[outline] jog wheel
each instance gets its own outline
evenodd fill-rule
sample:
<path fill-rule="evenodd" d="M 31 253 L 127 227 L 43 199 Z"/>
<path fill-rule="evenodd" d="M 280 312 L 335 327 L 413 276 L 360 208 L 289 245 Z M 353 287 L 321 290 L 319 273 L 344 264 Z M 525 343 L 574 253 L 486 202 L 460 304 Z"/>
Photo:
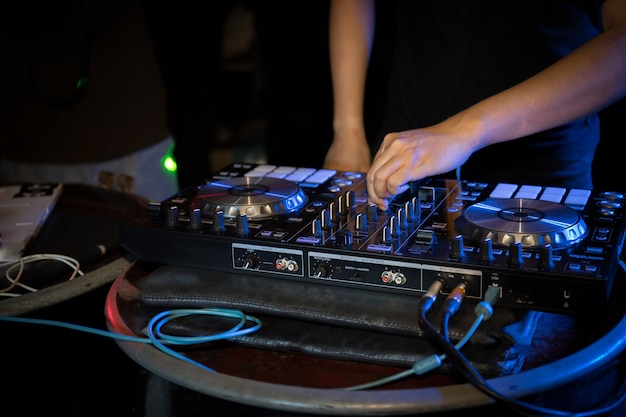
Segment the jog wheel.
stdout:
<path fill-rule="evenodd" d="M 269 218 L 276 215 L 287 214 L 299 210 L 307 201 L 307 197 L 304 192 L 296 183 L 282 179 L 263 177 L 235 177 L 211 182 L 200 187 L 191 202 L 191 208 L 200 209 L 202 216 L 210 218 L 217 211 L 222 210 L 225 218 L 235 218 L 241 214 L 245 214 L 248 218 L 257 220 Z"/>
<path fill-rule="evenodd" d="M 505 246 L 519 241 L 524 248 L 538 247 L 550 244 L 553 249 L 561 249 L 569 247 L 581 241 L 587 233 L 587 227 L 581 216 L 574 210 L 567 206 L 545 201 L 529 199 L 488 199 L 468 207 L 455 222 L 455 230 L 466 238 L 474 242 L 480 242 L 488 238 L 495 244 Z"/>

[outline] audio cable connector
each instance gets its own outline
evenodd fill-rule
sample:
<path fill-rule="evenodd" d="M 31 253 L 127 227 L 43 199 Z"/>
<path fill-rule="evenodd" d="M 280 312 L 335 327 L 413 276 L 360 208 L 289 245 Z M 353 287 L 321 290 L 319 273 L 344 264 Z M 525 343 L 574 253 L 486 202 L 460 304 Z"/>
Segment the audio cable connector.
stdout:
<path fill-rule="evenodd" d="M 437 279 L 431 283 L 426 292 L 420 300 L 419 305 L 419 311 L 425 313 L 430 310 L 433 304 L 441 293 L 443 289 L 445 284 L 442 280 Z"/>
<path fill-rule="evenodd" d="M 500 297 L 501 287 L 492 285 L 487 288 L 484 296 L 482 301 L 476 305 L 474 311 L 477 318 L 478 316 L 482 320 L 486 320 L 490 319 L 493 314 L 493 306 L 496 304 Z"/>
<path fill-rule="evenodd" d="M 446 298 L 444 308 L 445 306 L 445 312 L 451 316 L 455 314 L 459 310 L 460 306 L 466 295 L 468 287 L 468 283 L 466 281 L 459 282 Z"/>
<path fill-rule="evenodd" d="M 449 341 L 448 331 L 448 327 L 449 321 L 452 316 L 457 313 L 466 295 L 468 286 L 467 282 L 463 281 L 457 284 L 447 297 L 444 303 L 444 310 L 442 319 L 441 324 L 440 332 L 445 339 Z"/>

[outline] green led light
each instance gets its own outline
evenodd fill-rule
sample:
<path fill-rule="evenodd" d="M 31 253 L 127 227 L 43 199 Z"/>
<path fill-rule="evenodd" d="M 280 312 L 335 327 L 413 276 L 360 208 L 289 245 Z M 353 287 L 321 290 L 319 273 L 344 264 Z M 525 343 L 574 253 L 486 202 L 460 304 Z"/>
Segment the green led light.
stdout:
<path fill-rule="evenodd" d="M 176 162 L 172 156 L 166 156 L 163 161 L 163 165 L 164 169 L 170 172 L 176 172 L 177 170 L 177 166 Z"/>
<path fill-rule="evenodd" d="M 79 89 L 83 88 L 86 86 L 87 82 L 87 77 L 82 77 L 77 81 L 76 88 Z"/>
<path fill-rule="evenodd" d="M 161 163 L 163 168 L 166 172 L 175 173 L 176 173 L 177 169 L 177 164 L 175 159 L 173 155 L 174 147 L 174 145 L 171 145 L 166 153 L 161 160 Z"/>

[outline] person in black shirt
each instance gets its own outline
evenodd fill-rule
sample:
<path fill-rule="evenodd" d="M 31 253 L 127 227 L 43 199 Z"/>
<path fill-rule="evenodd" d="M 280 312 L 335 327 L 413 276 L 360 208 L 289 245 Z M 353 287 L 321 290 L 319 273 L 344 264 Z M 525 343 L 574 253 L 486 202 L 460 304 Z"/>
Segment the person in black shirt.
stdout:
<path fill-rule="evenodd" d="M 393 57 L 389 65 L 389 91 L 378 151 L 372 159 L 363 124 L 364 88 L 375 23 L 375 2 L 366 0 L 334 0 L 331 5 L 330 26 L 331 63 L 334 101 L 334 138 L 325 158 L 325 168 L 367 172 L 369 200 L 385 210 L 389 199 L 406 189 L 409 182 L 436 175 L 453 175 L 477 181 L 526 183 L 592 189 L 592 163 L 599 136 L 598 111 L 616 101 L 626 93 L 626 0 L 543 1 L 478 0 L 469 2 L 463 0 L 397 1 L 397 17 Z"/>

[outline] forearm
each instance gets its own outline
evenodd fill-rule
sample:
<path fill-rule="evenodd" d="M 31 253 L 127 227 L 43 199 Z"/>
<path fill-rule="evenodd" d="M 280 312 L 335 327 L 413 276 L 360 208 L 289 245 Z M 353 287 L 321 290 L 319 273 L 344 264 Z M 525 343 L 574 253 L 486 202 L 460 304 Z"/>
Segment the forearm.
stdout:
<path fill-rule="evenodd" d="M 623 23 L 609 28 L 600 35 L 540 73 L 511 88 L 480 102 L 446 121 L 470 133 L 468 137 L 475 142 L 473 148 L 478 149 L 491 144 L 519 138 L 561 125 L 597 111 L 626 94 L 626 29 Z"/>
<path fill-rule="evenodd" d="M 330 23 L 330 55 L 334 103 L 334 113 L 333 126 L 337 134 L 350 133 L 363 128 L 363 110 L 365 83 L 374 27 L 374 0 L 333 0 L 331 4 Z"/>

